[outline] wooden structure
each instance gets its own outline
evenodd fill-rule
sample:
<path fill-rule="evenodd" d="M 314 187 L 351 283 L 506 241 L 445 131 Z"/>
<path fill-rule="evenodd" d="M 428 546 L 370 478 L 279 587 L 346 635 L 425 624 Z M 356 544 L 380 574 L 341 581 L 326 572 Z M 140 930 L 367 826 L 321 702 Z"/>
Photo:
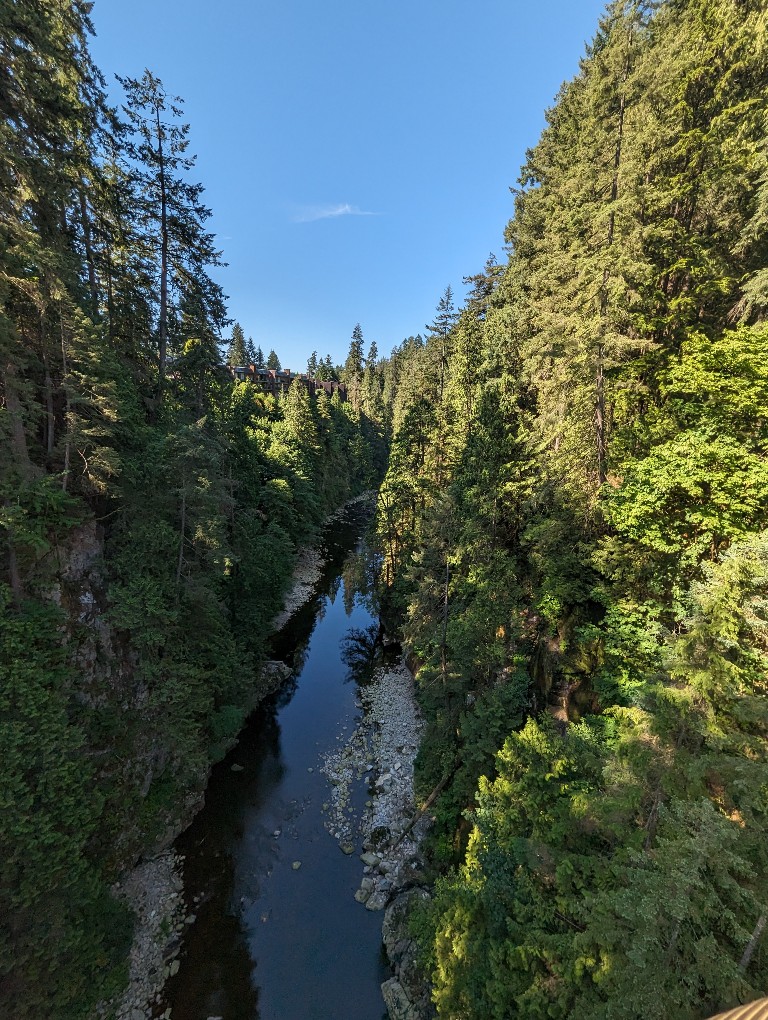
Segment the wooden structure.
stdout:
<path fill-rule="evenodd" d="M 740 1006 L 711 1018 L 711 1020 L 767 1020 L 768 1016 L 768 998 L 764 998 L 748 1004 Z"/>

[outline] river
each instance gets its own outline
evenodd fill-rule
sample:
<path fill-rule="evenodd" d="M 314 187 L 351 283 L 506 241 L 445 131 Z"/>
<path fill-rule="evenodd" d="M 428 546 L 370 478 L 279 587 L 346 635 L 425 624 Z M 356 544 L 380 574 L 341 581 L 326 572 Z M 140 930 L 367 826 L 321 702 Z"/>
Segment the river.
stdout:
<path fill-rule="evenodd" d="M 273 654 L 295 668 L 294 679 L 252 715 L 230 755 L 213 769 L 203 809 L 175 846 L 185 858 L 184 877 L 190 922 L 182 943 L 179 973 L 167 983 L 163 1009 L 169 1006 L 174 1020 L 380 1020 L 385 1013 L 379 985 L 388 976 L 381 950 L 381 913 L 368 911 L 353 899 L 361 877 L 360 846 L 348 857 L 325 827 L 330 782 L 320 770 L 323 755 L 337 746 L 353 728 L 360 713 L 355 672 L 344 653 L 350 639 L 375 623 L 370 596 L 372 566 L 362 535 L 366 525 L 366 510 L 355 504 L 327 529 L 322 552 L 327 564 L 315 595 L 273 640 Z M 368 792 L 360 780 L 352 793 L 361 809 Z"/>

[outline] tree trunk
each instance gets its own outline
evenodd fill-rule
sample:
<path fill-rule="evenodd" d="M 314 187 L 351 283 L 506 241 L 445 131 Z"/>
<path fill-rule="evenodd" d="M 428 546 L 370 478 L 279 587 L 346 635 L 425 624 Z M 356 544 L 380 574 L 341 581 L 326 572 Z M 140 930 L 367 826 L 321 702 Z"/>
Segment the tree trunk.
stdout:
<path fill-rule="evenodd" d="M 167 199 L 163 139 L 159 107 L 155 107 L 158 147 L 158 154 L 161 206 L 161 267 L 160 290 L 159 345 L 159 371 L 158 390 L 163 391 L 166 372 L 167 342 L 168 269 L 168 238 L 167 215 Z"/>
<path fill-rule="evenodd" d="M 446 550 L 445 579 L 444 586 L 443 611 L 441 645 L 441 665 L 443 678 L 443 682 L 445 682 L 447 667 L 446 649 L 449 601 L 449 591 L 450 569 L 448 554 Z"/>
<path fill-rule="evenodd" d="M 768 922 L 768 910 L 764 910 L 759 918 L 752 935 L 739 963 L 739 969 L 745 971 L 749 965 L 760 938 Z"/>
<path fill-rule="evenodd" d="M 53 398 L 53 382 L 50 370 L 50 361 L 47 350 L 45 330 L 45 317 L 42 313 L 40 319 L 41 343 L 42 357 L 44 369 L 44 376 L 46 411 L 46 453 L 50 459 L 55 445 L 55 418 Z"/>
<path fill-rule="evenodd" d="M 98 317 L 98 291 L 96 271 L 92 243 L 91 227 L 85 194 L 85 186 L 82 180 L 78 192 L 81 223 L 88 275 L 91 303 L 92 320 L 95 322 Z"/>
<path fill-rule="evenodd" d="M 183 481 L 181 515 L 181 529 L 176 576 L 177 596 L 178 598 L 178 589 L 180 585 L 183 563 L 184 544 L 185 538 L 186 516 L 186 492 L 185 483 Z"/>
<path fill-rule="evenodd" d="M 110 343 L 114 345 L 114 304 L 113 281 L 113 269 L 112 250 L 111 246 L 108 242 L 106 246 L 107 266 L 107 302 L 108 332 Z"/>
<path fill-rule="evenodd" d="M 595 385 L 596 389 L 595 412 L 596 453 L 599 484 L 604 484 L 607 478 L 607 444 L 605 402 L 604 344 L 599 343 L 596 354 L 596 364 Z"/>
<path fill-rule="evenodd" d="M 26 434 L 24 426 L 22 406 L 17 388 L 15 366 L 9 361 L 3 370 L 2 377 L 4 400 L 11 426 L 10 443 L 21 478 L 26 482 L 31 480 L 35 473 L 35 469 L 29 457 Z"/>
<path fill-rule="evenodd" d="M 72 427 L 69 392 L 68 363 L 66 341 L 63 318 L 60 323 L 61 341 L 62 365 L 63 376 L 62 385 L 65 401 L 65 437 L 64 462 L 62 476 L 62 491 L 67 492 L 70 469 L 71 447 L 71 427 Z"/>
<path fill-rule="evenodd" d="M 440 781 L 430 794 L 424 804 L 419 808 L 411 819 L 406 827 L 397 838 L 393 846 L 397 846 L 410 832 L 418 821 L 432 805 L 441 792 L 447 785 L 456 773 L 458 766 L 456 766 Z"/>
<path fill-rule="evenodd" d="M 9 582 L 14 603 L 17 609 L 19 607 L 24 596 L 24 591 L 18 567 L 17 559 L 13 541 L 13 534 L 9 529 L 8 536 Z"/>
<path fill-rule="evenodd" d="M 23 419 L 23 411 L 16 385 L 16 373 L 14 365 L 9 362 L 5 365 L 1 377 L 4 401 L 10 422 L 10 445 L 19 474 L 23 483 L 31 481 L 36 474 L 36 470 L 30 459 Z M 8 529 L 8 548 L 9 582 L 15 606 L 18 606 L 24 597 L 24 591 L 15 550 L 12 530 Z M 6 500 L 5 505 L 10 505 Z"/>

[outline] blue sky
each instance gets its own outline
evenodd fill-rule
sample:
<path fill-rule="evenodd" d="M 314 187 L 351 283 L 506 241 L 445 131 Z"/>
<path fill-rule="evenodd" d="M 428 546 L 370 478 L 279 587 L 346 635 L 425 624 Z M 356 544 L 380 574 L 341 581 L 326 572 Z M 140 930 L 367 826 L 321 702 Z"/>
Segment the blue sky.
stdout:
<path fill-rule="evenodd" d="M 229 298 L 230 314 L 265 351 L 274 346 L 284 366 L 302 370 L 311 351 L 344 361 L 353 327 L 360 322 L 367 346 L 374 339 L 383 355 L 432 320 L 435 307 L 447 284 L 462 298 L 462 277 L 479 271 L 490 251 L 503 258 L 503 229 L 513 209 L 511 196 L 526 149 L 536 142 L 561 82 L 573 75 L 605 5 L 601 0 L 417 0 L 325 0 L 95 0 L 92 52 L 103 72 L 139 77 L 146 66 L 162 79 L 168 91 L 184 98 L 197 165 L 191 177 L 205 185 L 212 225 L 229 266 L 216 274 Z"/>

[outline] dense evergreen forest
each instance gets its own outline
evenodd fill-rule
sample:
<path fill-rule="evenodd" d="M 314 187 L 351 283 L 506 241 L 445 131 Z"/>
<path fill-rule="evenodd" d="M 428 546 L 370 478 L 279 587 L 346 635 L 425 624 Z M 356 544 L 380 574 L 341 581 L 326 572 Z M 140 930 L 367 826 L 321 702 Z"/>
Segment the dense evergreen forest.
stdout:
<path fill-rule="evenodd" d="M 438 788 L 430 854 L 436 878 L 435 898 L 415 923 L 439 1015 L 454 1018 L 700 1018 L 768 991 L 767 761 L 768 551 L 768 10 L 763 0 L 622 1 L 610 4 L 574 79 L 564 85 L 521 172 L 503 267 L 490 258 L 458 312 L 447 292 L 427 337 L 410 340 L 400 353 L 391 460 L 378 507 L 389 611 L 400 616 L 429 725 L 417 775 L 423 799 Z"/>
<path fill-rule="evenodd" d="M 232 380 L 222 352 L 235 355 L 245 340 L 237 324 L 229 330 L 225 297 L 211 274 L 221 262 L 193 165 L 182 105 L 152 73 L 121 81 L 125 98 L 118 111 L 108 105 L 104 78 L 88 56 L 89 2 L 39 0 L 2 5 L 0 13 L 0 394 L 0 814 L 0 1013 L 21 1020 L 84 1018 L 124 981 L 131 928 L 127 910 L 110 896 L 109 886 L 125 867 L 169 838 L 199 798 L 210 764 L 221 758 L 265 686 L 259 670 L 272 617 L 280 607 L 297 546 L 311 537 L 328 511 L 376 482 L 386 463 L 386 424 L 381 415 L 382 365 L 362 352 L 362 331 L 357 328 L 345 371 L 350 400 L 312 396 L 298 383 L 279 399 Z"/>
<path fill-rule="evenodd" d="M 564 85 L 520 176 L 503 264 L 490 257 L 457 309 L 449 287 L 431 325 L 382 360 L 355 326 L 345 366 L 311 355 L 309 373 L 346 382 L 348 401 L 312 396 L 298 383 L 279 399 L 233 379 L 226 362 L 281 367 L 232 324 L 215 273 L 221 261 L 194 166 L 182 104 L 151 72 L 121 81 L 125 99 L 115 110 L 88 52 L 90 2 L 21 0 L 0 9 L 0 733 L 0 1004 L 15 1020 L 84 1020 L 124 982 L 131 919 L 109 890 L 117 875 L 175 831 L 267 684 L 259 667 L 298 545 L 310 539 L 329 510 L 382 480 L 377 516 L 383 614 L 403 634 L 428 728 L 418 761 L 419 798 L 435 795 L 428 855 L 434 896 L 413 923 L 439 1016 L 469 1020 L 536 1018 L 693 1020 L 768 991 L 768 690 L 768 12 L 764 0 L 619 0 L 610 4 L 574 80 Z"/>

